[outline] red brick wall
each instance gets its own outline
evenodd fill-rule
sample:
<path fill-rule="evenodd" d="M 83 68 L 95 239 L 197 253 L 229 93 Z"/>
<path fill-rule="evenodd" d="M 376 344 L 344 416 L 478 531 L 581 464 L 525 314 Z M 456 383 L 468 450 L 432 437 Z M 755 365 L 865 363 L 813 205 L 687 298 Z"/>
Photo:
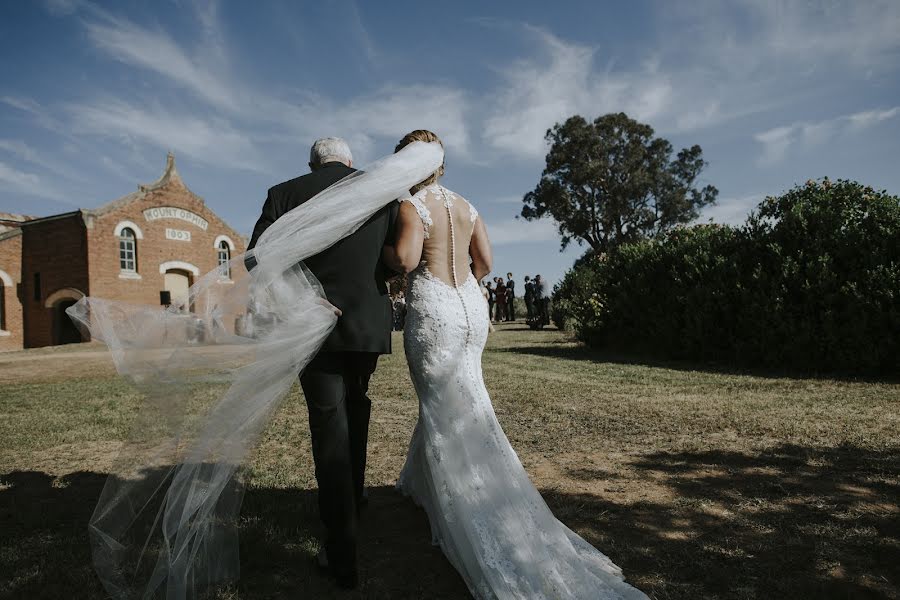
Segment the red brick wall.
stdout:
<path fill-rule="evenodd" d="M 88 217 L 88 249 L 91 295 L 136 303 L 159 305 L 159 291 L 164 290 L 164 274 L 160 272 L 160 264 L 175 261 L 188 263 L 198 268 L 200 277 L 217 267 L 217 253 L 213 243 L 219 235 L 227 235 L 235 245 L 232 256 L 236 256 L 245 251 L 242 238 L 206 207 L 203 202 L 181 186 L 172 185 L 147 193 L 144 197 L 95 218 Z M 119 258 L 119 239 L 115 232 L 116 226 L 123 221 L 130 221 L 139 227 L 143 238 L 137 240 L 137 271 L 139 279 L 121 277 Z M 182 208 L 200 216 L 209 223 L 206 231 L 196 224 L 175 218 L 146 219 L 142 211 L 156 207 L 171 207 Z M 190 233 L 191 241 L 166 239 L 166 228 Z M 243 273 L 243 265 L 233 272 L 233 277 L 239 276 L 238 269 Z M 191 284 L 196 283 L 197 277 L 192 277 Z"/>
<path fill-rule="evenodd" d="M 12 336 L 0 336 L 0 350 L 46 346 L 54 343 L 54 309 L 43 306 L 50 295 L 64 288 L 73 288 L 87 295 L 141 304 L 159 305 L 159 291 L 164 290 L 164 274 L 160 272 L 160 264 L 175 261 L 191 264 L 199 270 L 199 277 L 217 268 L 218 256 L 214 243 L 218 236 L 226 235 L 233 242 L 232 258 L 245 251 L 243 239 L 212 212 L 176 178 L 163 186 L 138 195 L 130 201 L 124 200 L 107 212 L 80 211 L 69 215 L 31 222 L 23 227 L 21 236 L 0 241 L 0 268 L 11 276 L 18 285 L 18 298 L 15 290 L 4 289 L 6 320 Z M 123 221 L 130 221 L 136 225 L 142 237 L 137 240 L 137 273 L 139 278 L 123 276 L 119 261 L 119 239 L 115 232 L 117 225 Z M 203 218 L 208 224 L 205 230 L 199 224 L 172 217 L 148 220 L 142 211 L 159 207 L 173 207 L 186 210 Z M 190 233 L 190 242 L 166 238 L 166 228 Z M 232 278 L 241 277 L 245 270 L 242 264 L 233 266 Z M 40 273 L 41 285 L 39 298 L 35 299 L 35 273 Z M 196 283 L 198 276 L 192 276 L 192 283 Z"/>
<path fill-rule="evenodd" d="M 12 287 L 5 285 L 0 289 L 3 295 L 4 324 L 3 328 L 8 335 L 0 331 L 0 351 L 16 350 L 24 347 L 22 306 L 18 295 L 21 278 L 21 258 L 22 238 L 19 234 L 0 240 L 0 270 L 4 271 L 13 281 Z"/>
<path fill-rule="evenodd" d="M 22 228 L 22 253 L 21 294 L 24 317 L 24 344 L 26 348 L 53 345 L 53 309 L 44 307 L 44 303 L 50 295 L 65 288 L 73 288 L 85 294 L 91 294 L 88 276 L 87 236 L 81 213 L 75 213 L 67 216 L 32 222 Z M 35 298 L 35 287 L 34 276 L 39 272 L 41 282 L 39 298 Z"/>

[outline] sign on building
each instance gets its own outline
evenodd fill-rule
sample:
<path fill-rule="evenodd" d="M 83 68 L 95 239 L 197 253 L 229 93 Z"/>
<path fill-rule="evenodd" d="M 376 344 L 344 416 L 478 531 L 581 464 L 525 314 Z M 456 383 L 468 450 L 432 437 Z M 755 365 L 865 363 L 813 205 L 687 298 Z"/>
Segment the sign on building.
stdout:
<path fill-rule="evenodd" d="M 177 219 L 185 221 L 194 225 L 205 231 L 208 227 L 208 221 L 196 214 L 185 209 L 174 207 L 156 207 L 143 210 L 143 213 L 146 221 L 154 221 L 160 219 Z"/>

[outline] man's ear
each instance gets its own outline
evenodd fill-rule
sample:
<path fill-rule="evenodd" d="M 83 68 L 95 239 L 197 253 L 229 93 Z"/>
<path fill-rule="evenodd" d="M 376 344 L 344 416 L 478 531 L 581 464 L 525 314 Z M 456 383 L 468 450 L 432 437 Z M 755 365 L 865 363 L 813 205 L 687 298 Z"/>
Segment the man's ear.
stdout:
<path fill-rule="evenodd" d="M 353 167 L 353 163 L 352 158 L 350 161 L 349 159 L 347 166 L 352 168 Z"/>

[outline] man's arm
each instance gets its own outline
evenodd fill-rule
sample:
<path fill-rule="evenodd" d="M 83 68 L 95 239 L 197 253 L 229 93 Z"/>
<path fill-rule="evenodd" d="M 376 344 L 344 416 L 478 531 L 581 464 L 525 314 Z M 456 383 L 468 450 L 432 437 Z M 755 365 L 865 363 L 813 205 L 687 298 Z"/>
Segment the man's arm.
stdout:
<path fill-rule="evenodd" d="M 280 216 L 278 209 L 275 195 L 272 189 L 269 189 L 266 201 L 263 206 L 261 214 L 254 227 L 250 242 L 247 248 L 248 251 L 254 248 L 263 232 Z M 248 271 L 256 266 L 256 261 L 254 256 L 247 256 L 245 259 L 245 265 Z"/>

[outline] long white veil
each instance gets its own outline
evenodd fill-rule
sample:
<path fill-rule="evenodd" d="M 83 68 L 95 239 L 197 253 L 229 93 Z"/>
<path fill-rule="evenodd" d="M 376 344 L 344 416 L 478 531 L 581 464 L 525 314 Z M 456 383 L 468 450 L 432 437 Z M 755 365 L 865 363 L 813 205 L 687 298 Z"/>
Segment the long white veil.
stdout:
<path fill-rule="evenodd" d="M 281 217 L 261 236 L 255 249 L 206 275 L 191 287 L 187 304 L 166 309 L 86 297 L 67 310 L 80 329 L 108 345 L 118 372 L 138 386 L 145 396 L 89 523 L 95 569 L 108 592 L 116 598 L 195 598 L 211 586 L 236 579 L 239 574 L 237 523 L 243 490 L 239 469 L 303 367 L 313 358 L 337 322 L 318 282 L 301 262 L 357 230 L 372 215 L 438 169 L 444 160 L 441 145 L 416 142 L 348 177 Z M 254 266 L 246 273 L 240 266 L 246 263 Z"/>

